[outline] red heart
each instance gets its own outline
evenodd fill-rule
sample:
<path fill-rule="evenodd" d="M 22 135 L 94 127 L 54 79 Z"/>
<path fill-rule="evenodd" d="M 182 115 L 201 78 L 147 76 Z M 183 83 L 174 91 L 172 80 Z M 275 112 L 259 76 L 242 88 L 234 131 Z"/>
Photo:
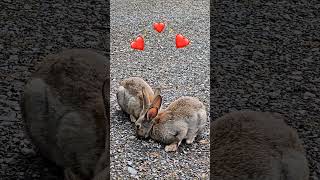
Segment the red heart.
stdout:
<path fill-rule="evenodd" d="M 153 25 L 154 29 L 160 33 L 161 32 L 162 32 L 165 27 L 165 24 L 163 23 L 154 23 Z"/>
<path fill-rule="evenodd" d="M 132 42 L 131 43 L 131 48 L 140 50 L 144 50 L 144 41 L 143 37 L 139 36 Z"/>
<path fill-rule="evenodd" d="M 190 43 L 188 39 L 184 37 L 180 34 L 177 34 L 176 37 L 176 47 L 178 48 L 182 48 L 188 45 L 190 44 L 188 43 Z"/>

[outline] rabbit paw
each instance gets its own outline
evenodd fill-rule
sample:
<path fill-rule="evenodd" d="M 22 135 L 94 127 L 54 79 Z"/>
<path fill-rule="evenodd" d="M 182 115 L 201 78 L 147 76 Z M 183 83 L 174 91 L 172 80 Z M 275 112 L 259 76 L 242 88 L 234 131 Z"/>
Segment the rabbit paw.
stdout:
<path fill-rule="evenodd" d="M 134 122 L 132 123 L 136 122 L 136 118 L 132 115 L 130 115 L 131 122 Z"/>
<path fill-rule="evenodd" d="M 171 145 L 166 145 L 165 147 L 165 151 L 168 152 L 172 152 L 177 151 L 177 149 L 178 145 L 176 144 L 169 144 Z"/>
<path fill-rule="evenodd" d="M 64 171 L 64 176 L 65 174 L 64 179 L 65 180 L 80 180 L 80 178 L 75 175 L 70 168 L 66 168 Z"/>
<path fill-rule="evenodd" d="M 195 137 L 193 137 L 191 138 L 186 140 L 186 144 L 192 144 L 195 139 Z"/>

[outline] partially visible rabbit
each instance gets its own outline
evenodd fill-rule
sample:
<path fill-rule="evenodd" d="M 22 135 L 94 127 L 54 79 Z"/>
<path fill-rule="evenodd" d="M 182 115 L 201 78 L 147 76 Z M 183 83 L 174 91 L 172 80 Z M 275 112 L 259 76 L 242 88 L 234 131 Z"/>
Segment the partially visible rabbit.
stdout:
<path fill-rule="evenodd" d="M 160 110 L 162 99 L 161 95 L 157 95 L 153 100 L 152 104 L 148 105 L 146 109 L 139 118 L 136 122 L 136 133 L 138 137 L 145 138 L 150 137 L 155 140 L 162 143 L 166 144 L 165 149 L 166 152 L 172 151 L 176 151 L 182 140 L 186 139 L 186 144 L 192 144 L 196 136 L 204 129 L 207 119 L 207 115 L 204 104 L 197 99 L 198 98 L 185 96 L 179 98 L 170 104 L 166 109 Z M 147 97 L 143 95 L 144 99 L 144 104 L 147 104 Z"/>
<path fill-rule="evenodd" d="M 211 179 L 228 180 L 308 180 L 309 172 L 308 165 L 303 146 L 295 130 L 288 126 L 284 121 L 281 115 L 277 113 L 246 111 L 239 111 L 226 114 L 211 123 L 210 136 L 210 153 Z"/>
<path fill-rule="evenodd" d="M 92 180 L 106 180 L 110 179 L 110 174 L 109 163 L 110 165 L 109 152 L 107 151 L 100 156 L 100 158 L 96 164 L 95 170 L 94 173 L 95 176 L 94 177 Z M 107 143 L 108 148 L 109 150 L 109 143 Z"/>
<path fill-rule="evenodd" d="M 160 94 L 160 88 L 156 88 L 155 93 L 152 89 L 147 82 L 146 82 L 142 79 L 138 77 L 132 77 L 125 79 L 120 82 L 120 87 L 118 88 L 117 95 L 117 100 L 119 105 L 123 111 L 130 115 L 130 118 L 132 122 L 134 122 L 139 118 L 142 111 L 144 109 L 143 104 L 143 98 L 142 89 L 144 89 L 147 102 L 148 102 L 149 105 L 150 103 L 157 94 Z"/>
<path fill-rule="evenodd" d="M 105 57 L 91 50 L 79 49 L 70 49 L 54 55 L 47 56 L 44 61 L 33 75 L 31 79 L 26 85 L 20 105 L 25 123 L 27 133 L 34 144 L 43 156 L 54 162 L 65 169 L 65 179 L 70 180 L 80 179 L 85 180 L 93 178 L 94 175 L 100 173 L 95 171 L 99 158 L 102 158 L 101 154 L 105 151 L 106 133 L 106 129 L 109 130 L 109 112 L 105 112 L 109 107 L 109 95 L 105 91 L 109 86 L 109 60 Z"/>

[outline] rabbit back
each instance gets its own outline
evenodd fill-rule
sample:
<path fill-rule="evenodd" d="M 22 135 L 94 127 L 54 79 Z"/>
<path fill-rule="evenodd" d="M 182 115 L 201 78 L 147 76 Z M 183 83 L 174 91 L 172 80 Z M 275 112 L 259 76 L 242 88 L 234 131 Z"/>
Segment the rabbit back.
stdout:
<path fill-rule="evenodd" d="M 64 160 L 61 149 L 57 146 L 56 141 L 56 131 L 58 127 L 57 119 L 65 113 L 66 109 L 57 99 L 52 96 L 52 94 L 47 85 L 43 80 L 38 78 L 34 78 L 26 84 L 20 106 L 21 106 L 22 115 L 24 122 L 26 131 L 28 136 L 33 143 L 43 156 L 51 160 L 60 166 L 64 166 Z"/>
<path fill-rule="evenodd" d="M 198 125 L 202 127 L 203 127 L 206 122 L 207 118 L 205 107 L 202 102 L 200 102 L 198 98 L 186 96 L 182 96 L 170 104 L 166 109 L 162 110 L 159 114 L 159 118 L 160 122 L 172 120 L 170 121 L 184 121 L 188 124 L 193 125 Z M 161 118 L 161 112 L 164 116 L 166 114 L 169 114 L 163 117 L 165 118 Z"/>
<path fill-rule="evenodd" d="M 246 111 L 240 111 L 227 114 L 211 123 L 210 136 L 210 150 L 212 154 L 211 161 L 211 170 L 214 177 L 212 178 L 223 179 L 268 179 L 275 180 L 282 179 L 303 180 L 308 178 L 308 167 L 303 146 L 296 132 L 285 123 L 281 115 L 275 113 Z M 289 165 L 289 162 L 296 164 L 294 165 Z"/>
<path fill-rule="evenodd" d="M 22 98 L 21 105 L 22 114 L 25 121 L 27 133 L 32 141 L 43 155 L 60 166 L 71 168 L 76 174 L 80 174 L 83 178 L 92 176 L 95 164 L 100 155 L 104 150 L 105 145 L 106 123 L 106 115 L 103 96 L 102 95 L 102 87 L 107 76 L 108 67 L 108 62 L 105 57 L 89 50 L 79 49 L 72 49 L 53 55 L 49 55 L 45 59 L 38 67 L 37 71 L 33 74 L 32 78 L 27 84 Z"/>
<path fill-rule="evenodd" d="M 142 88 L 145 88 L 145 92 L 146 92 L 149 99 L 151 100 L 153 97 L 154 93 L 152 89 L 149 84 L 142 79 L 138 77 L 131 77 L 126 79 L 125 79 L 120 82 L 120 87 L 118 88 L 117 97 L 118 103 L 122 110 L 126 112 L 128 114 L 132 115 L 136 118 L 138 118 L 143 108 L 143 99 Z"/>
<path fill-rule="evenodd" d="M 204 104 L 197 99 L 193 97 L 184 96 L 179 98 L 175 101 L 170 104 L 167 108 L 162 110 L 155 119 L 155 123 L 152 130 L 151 135 L 152 138 L 165 144 L 169 144 L 175 141 L 179 141 L 173 135 L 178 134 L 182 131 L 186 132 L 184 139 L 190 138 L 191 139 L 200 133 L 204 128 L 206 124 L 207 120 L 207 115 Z"/>

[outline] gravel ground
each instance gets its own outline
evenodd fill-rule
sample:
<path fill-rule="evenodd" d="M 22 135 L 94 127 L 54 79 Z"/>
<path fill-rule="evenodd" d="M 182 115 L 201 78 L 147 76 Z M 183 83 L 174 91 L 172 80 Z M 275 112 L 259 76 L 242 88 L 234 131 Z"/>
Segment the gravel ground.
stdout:
<path fill-rule="evenodd" d="M 212 119 L 222 116 L 226 112 L 243 109 L 249 109 L 280 112 L 288 117 L 288 124 L 297 129 L 299 135 L 302 139 L 306 149 L 309 162 L 311 180 L 320 179 L 320 120 L 319 116 L 320 106 L 320 32 L 320 5 L 319 1 L 302 0 L 293 2 L 289 1 L 249 1 L 236 2 L 230 0 L 215 3 L 212 8 L 211 21 L 212 44 L 211 55 L 211 101 Z"/>
<path fill-rule="evenodd" d="M 21 119 L 20 109 L 18 103 L 22 89 L 26 81 L 34 70 L 34 66 L 44 56 L 48 54 L 57 52 L 64 48 L 91 48 L 103 51 L 102 53 L 107 54 L 108 46 L 108 27 L 106 24 L 109 14 L 107 10 L 107 5 L 105 1 L 86 1 L 74 3 L 67 3 L 67 1 L 54 2 L 49 0 L 45 1 L 17 1 L 5 0 L 0 2 L 1 11 L 0 12 L 0 94 L 0 180 L 13 180 L 62 179 L 61 171 L 35 153 L 32 146 L 25 136 Z"/>
<path fill-rule="evenodd" d="M 196 143 L 190 145 L 182 144 L 177 153 L 168 153 L 164 152 L 164 146 L 151 140 L 138 140 L 135 136 L 134 126 L 130 121 L 128 116 L 121 111 L 117 103 L 115 94 L 121 80 L 133 76 L 143 77 L 153 88 L 160 84 L 166 87 L 162 91 L 163 99 L 163 107 L 167 107 L 169 103 L 181 96 L 185 95 L 198 97 L 209 109 L 209 47 L 209 1 L 205 0 L 197 1 L 188 0 L 184 1 L 148 1 L 112 0 L 110 8 L 111 42 L 111 114 L 111 146 L 110 150 L 111 162 L 111 175 L 120 179 L 129 179 L 133 178 L 150 179 L 189 179 L 201 178 L 208 179 L 209 171 L 209 126 Z M 130 49 L 130 42 L 138 36 L 144 34 L 145 43 L 145 51 L 138 51 Z M 185 48 L 175 49 L 175 36 L 178 32 L 190 39 L 191 44 Z M 153 30 L 152 26 L 153 22 L 165 22 L 167 27 L 163 33 L 159 33 Z"/>
<path fill-rule="evenodd" d="M 306 147 L 311 173 L 311 180 L 320 179 L 320 125 L 319 121 L 320 97 L 319 55 L 320 43 L 320 4 L 316 1 L 302 0 L 298 2 L 286 1 L 244 1 L 236 3 L 228 0 L 221 2 L 214 2 L 211 21 L 212 42 L 211 61 L 211 101 L 212 119 L 222 116 L 226 112 L 243 109 L 250 109 L 280 112 L 289 117 L 288 122 L 292 127 L 296 128 Z M 209 172 L 209 145 L 197 142 L 190 146 L 182 144 L 178 153 L 164 153 L 163 145 L 153 142 L 137 140 L 134 135 L 134 130 L 127 116 L 119 111 L 114 94 L 120 80 L 130 76 L 142 76 L 153 86 L 160 84 L 167 86 L 163 91 L 165 107 L 173 100 L 182 95 L 196 96 L 209 107 L 208 89 L 209 85 L 208 39 L 208 2 L 198 1 L 184 1 L 180 4 L 175 1 L 166 1 L 166 3 L 141 1 L 133 3 L 113 0 L 112 5 L 111 75 L 112 79 L 111 106 L 112 124 L 111 135 L 111 172 L 114 177 L 138 177 L 151 178 L 158 174 L 183 177 L 207 176 Z M 58 169 L 35 153 L 32 146 L 23 133 L 23 126 L 18 101 L 25 82 L 34 70 L 34 66 L 45 54 L 57 52 L 63 48 L 80 47 L 101 50 L 105 55 L 108 48 L 107 40 L 108 36 L 106 23 L 108 14 L 105 1 L 85 1 L 72 4 L 62 1 L 58 3 L 50 1 L 17 1 L 5 0 L 0 2 L 0 131 L 0 179 L 61 179 L 62 175 Z M 134 51 L 129 48 L 130 41 L 145 31 L 146 51 Z M 183 49 L 175 50 L 174 39 L 175 33 L 180 33 L 191 39 L 191 45 Z M 158 34 L 150 28 L 153 22 L 165 20 L 173 30 Z M 208 140 L 208 132 L 203 134 L 203 139 Z"/>

